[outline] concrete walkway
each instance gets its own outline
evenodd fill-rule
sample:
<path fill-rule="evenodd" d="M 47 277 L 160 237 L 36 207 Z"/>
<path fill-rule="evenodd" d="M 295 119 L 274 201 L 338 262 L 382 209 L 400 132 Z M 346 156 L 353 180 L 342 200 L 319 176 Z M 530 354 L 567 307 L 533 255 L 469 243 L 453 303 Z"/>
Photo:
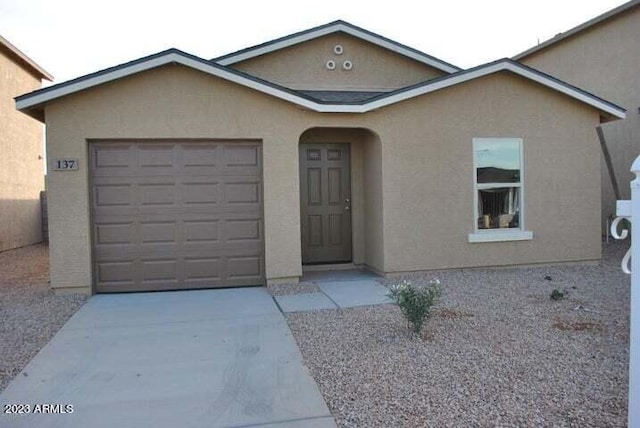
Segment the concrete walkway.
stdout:
<path fill-rule="evenodd" d="M 343 271 L 319 272 L 304 273 L 303 281 L 316 283 L 320 292 L 275 296 L 274 298 L 284 313 L 328 309 L 334 309 L 391 303 L 392 301 L 387 295 L 388 289 L 377 281 L 378 276 L 370 273 L 358 270 L 347 270 Z"/>
<path fill-rule="evenodd" d="M 0 404 L 24 404 L 31 406 L 28 415 L 0 415 L 0 427 L 251 427 L 322 428 L 336 426 L 316 385 L 303 364 L 301 356 L 284 319 L 271 298 L 263 288 L 236 289 L 105 295 L 94 296 L 79 310 L 0 396 Z M 33 414 L 36 404 L 47 404 L 73 407 L 73 413 Z"/>

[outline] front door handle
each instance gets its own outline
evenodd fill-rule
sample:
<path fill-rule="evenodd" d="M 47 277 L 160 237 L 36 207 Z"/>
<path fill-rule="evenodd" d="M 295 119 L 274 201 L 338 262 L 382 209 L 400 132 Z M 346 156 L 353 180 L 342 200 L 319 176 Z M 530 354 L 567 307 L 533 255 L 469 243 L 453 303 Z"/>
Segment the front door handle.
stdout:
<path fill-rule="evenodd" d="M 344 200 L 345 206 L 344 204 L 344 209 L 348 211 L 351 210 L 351 202 L 349 198 L 348 198 Z"/>

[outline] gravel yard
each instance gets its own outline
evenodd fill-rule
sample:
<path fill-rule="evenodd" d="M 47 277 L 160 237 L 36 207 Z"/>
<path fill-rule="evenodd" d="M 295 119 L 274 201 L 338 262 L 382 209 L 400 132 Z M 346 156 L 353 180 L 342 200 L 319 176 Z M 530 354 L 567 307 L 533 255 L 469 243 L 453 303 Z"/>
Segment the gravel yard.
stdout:
<path fill-rule="evenodd" d="M 302 281 L 298 283 L 293 283 L 273 284 L 267 285 L 267 289 L 272 296 L 276 296 L 298 294 L 311 293 L 318 292 L 319 288 L 316 284 L 311 282 Z"/>
<path fill-rule="evenodd" d="M 442 284 L 442 296 L 419 339 L 410 333 L 397 306 L 389 305 L 289 314 L 287 319 L 307 364 L 340 427 L 487 427 L 492 426 L 579 427 L 626 427 L 629 311 L 629 278 L 620 271 L 620 260 L 629 246 L 628 242 L 606 244 L 602 263 L 596 266 L 575 266 L 443 271 L 424 276 L 406 277 L 416 283 L 438 278 Z M 549 297 L 553 289 L 568 290 L 568 298 L 553 302 Z"/>
<path fill-rule="evenodd" d="M 0 392 L 4 389 L 8 384 L 52 337 L 68 319 L 85 301 L 87 297 L 79 295 L 64 295 L 56 296 L 49 288 L 49 274 L 48 245 L 39 244 L 0 253 Z"/>

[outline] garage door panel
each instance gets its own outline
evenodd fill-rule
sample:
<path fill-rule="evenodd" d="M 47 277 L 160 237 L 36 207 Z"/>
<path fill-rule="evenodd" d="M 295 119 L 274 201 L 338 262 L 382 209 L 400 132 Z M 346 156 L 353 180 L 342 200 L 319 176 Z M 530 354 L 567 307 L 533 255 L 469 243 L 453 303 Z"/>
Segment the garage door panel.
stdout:
<path fill-rule="evenodd" d="M 113 261 L 105 261 L 97 264 L 97 279 L 101 282 L 116 284 L 120 284 L 130 286 L 134 284 L 136 270 L 134 267 L 135 261 L 131 260 L 115 260 Z"/>
<path fill-rule="evenodd" d="M 258 180 L 250 180 L 243 177 L 230 177 L 206 181 L 202 178 L 190 178 L 161 176 L 159 177 L 141 177 L 137 178 L 123 177 L 94 177 L 100 181 L 94 184 L 94 207 L 125 206 L 142 208 L 149 205 L 165 205 L 169 207 L 177 204 L 198 205 L 215 205 L 222 209 L 228 204 L 235 205 L 227 209 L 237 210 L 237 204 L 254 204 L 256 209 L 262 209 L 262 183 Z"/>
<path fill-rule="evenodd" d="M 176 145 L 170 144 L 160 144 L 158 145 L 151 143 L 137 146 L 137 153 L 138 167 L 143 171 L 140 173 L 144 174 L 144 171 L 150 168 L 154 170 L 153 174 L 162 172 L 157 168 L 162 168 L 168 174 L 174 173 L 179 166 L 175 163 L 176 152 L 175 154 Z"/>
<path fill-rule="evenodd" d="M 235 142 L 226 144 L 220 143 L 203 144 L 199 143 L 162 143 L 156 144 L 151 142 L 131 144 L 125 144 L 110 142 L 111 147 L 103 146 L 94 151 L 91 166 L 93 176 L 115 177 L 125 175 L 140 177 L 162 175 L 200 175 L 210 176 L 210 169 L 215 167 L 220 176 L 236 176 L 240 175 L 253 176 L 260 174 L 262 170 L 262 156 L 260 144 L 254 143 Z"/>
<path fill-rule="evenodd" d="M 262 270 L 261 259 L 258 254 L 254 256 L 242 256 L 228 257 L 227 266 L 229 277 L 237 279 L 242 278 L 254 278 L 259 276 Z"/>
<path fill-rule="evenodd" d="M 257 256 L 262 257 L 262 251 L 255 245 L 258 241 L 251 243 L 231 241 L 233 242 L 219 242 L 215 243 L 203 242 L 192 242 L 187 245 L 173 244 L 163 244 L 149 243 L 141 245 L 137 244 L 123 245 L 119 247 L 116 245 L 103 245 L 99 247 L 95 247 L 94 256 L 101 261 L 120 260 L 131 260 L 145 258 L 183 258 L 222 257 L 235 256 L 239 257 L 250 256 Z"/>
<path fill-rule="evenodd" d="M 152 206 L 156 207 L 160 206 L 171 207 L 178 205 L 177 194 L 178 193 L 177 184 L 168 182 L 166 183 L 143 183 L 137 185 L 137 200 L 141 206 Z"/>
<path fill-rule="evenodd" d="M 195 220 L 187 220 L 183 221 L 184 229 L 183 235 L 185 243 L 189 243 L 189 244 L 197 242 L 206 243 L 216 243 L 220 240 L 219 227 L 220 220 L 214 219 L 197 219 Z"/>
<path fill-rule="evenodd" d="M 222 166 L 220 158 L 221 156 L 221 145 L 203 147 L 201 144 L 186 144 L 182 146 L 182 164 L 190 174 L 197 174 L 198 172 L 195 168 L 203 168 L 203 171 L 207 171 L 214 167 L 218 168 Z"/>
<path fill-rule="evenodd" d="M 225 166 L 258 166 L 260 158 L 259 153 L 259 147 L 254 145 L 234 144 L 227 144 L 222 146 L 222 156 Z"/>
<path fill-rule="evenodd" d="M 261 148 L 258 142 L 206 142 L 169 143 L 140 142 L 124 143 L 105 142 L 91 144 L 93 232 L 96 287 L 98 291 L 135 291 L 263 284 L 264 280 L 264 241 L 262 213 Z"/>
<path fill-rule="evenodd" d="M 136 207 L 127 205 L 100 207 L 99 214 L 94 216 L 94 221 L 107 222 L 124 222 L 144 218 L 149 220 L 160 221 L 169 219 L 179 221 L 191 221 L 203 218 L 213 217 L 217 219 L 232 219 L 237 218 L 241 219 L 254 218 L 262 219 L 262 204 L 240 204 L 224 206 L 208 206 L 192 205 L 188 206 L 189 212 L 185 212 L 185 207 L 178 206 L 174 207 L 164 207 L 160 210 L 152 206 L 140 206 Z"/>
<path fill-rule="evenodd" d="M 222 257 L 209 257 L 205 258 L 199 257 L 185 257 L 185 278 L 192 280 L 204 280 L 219 281 L 221 278 L 221 273 L 224 262 Z"/>
<path fill-rule="evenodd" d="M 260 219 L 247 219 L 243 220 L 235 219 L 233 220 L 227 220 L 224 224 L 224 232 L 226 240 L 231 241 L 262 241 L 260 222 Z"/>
<path fill-rule="evenodd" d="M 133 222 L 124 222 L 122 223 L 107 223 L 101 224 L 99 223 L 95 224 L 95 237 L 96 245 L 122 245 L 131 244 L 134 231 Z"/>
<path fill-rule="evenodd" d="M 205 182 L 201 181 L 200 182 L 186 183 L 182 183 L 182 190 L 181 194 L 183 203 L 189 205 L 202 205 L 204 204 L 209 205 L 222 203 L 221 196 L 220 183 L 216 181 Z"/>
<path fill-rule="evenodd" d="M 230 204 L 211 206 L 206 206 L 190 205 L 188 208 L 190 213 L 185 213 L 180 217 L 186 220 L 190 219 L 190 214 L 199 215 L 213 215 L 219 218 L 234 218 L 238 217 L 242 218 L 248 216 L 262 218 L 262 202 L 257 203 Z"/>
<path fill-rule="evenodd" d="M 178 232 L 179 224 L 175 221 L 142 221 L 140 224 L 140 244 L 177 244 L 178 240 Z"/>
<path fill-rule="evenodd" d="M 189 257 L 170 259 L 149 259 L 119 260 L 102 262 L 97 264 L 97 280 L 101 286 L 101 290 L 109 292 L 120 291 L 131 291 L 161 289 L 194 288 L 224 286 L 254 285 L 261 284 L 263 280 L 263 262 L 260 254 L 253 256 Z"/>
<path fill-rule="evenodd" d="M 257 245 L 262 241 L 258 240 L 254 240 L 253 242 L 231 241 L 204 242 L 200 241 L 189 242 L 182 246 L 182 253 L 186 255 L 196 255 L 205 253 L 214 256 L 226 256 L 230 254 L 247 255 L 261 255 L 261 250 Z"/>
<path fill-rule="evenodd" d="M 245 203 L 256 203 L 260 202 L 260 183 L 256 181 L 252 182 L 232 182 L 224 183 L 224 188 L 225 202 L 230 204 Z"/>
<path fill-rule="evenodd" d="M 178 281 L 178 260 L 174 258 L 170 258 L 168 259 L 161 259 L 141 260 L 142 272 L 142 281 L 156 281 L 160 280 L 167 281 Z"/>
<path fill-rule="evenodd" d="M 262 169 L 260 167 L 252 166 L 235 166 L 231 167 L 225 166 L 202 166 L 185 166 L 177 175 L 187 178 L 190 177 L 206 177 L 211 175 L 206 173 L 213 168 L 217 170 L 219 177 L 240 178 L 246 178 L 255 179 L 256 175 L 261 174 Z"/>
<path fill-rule="evenodd" d="M 135 206 L 136 204 L 134 197 L 135 195 L 133 186 L 126 184 L 103 184 L 94 186 L 94 199 L 96 207 L 109 207 L 114 206 L 118 207 Z"/>
<path fill-rule="evenodd" d="M 229 167 L 258 167 L 260 158 L 259 151 L 259 147 L 252 145 L 241 145 L 243 144 L 236 145 L 230 144 L 222 146 L 222 161 L 224 162 L 224 166 Z"/>
<path fill-rule="evenodd" d="M 234 243 L 243 243 L 254 242 L 258 249 L 263 239 L 262 221 L 258 216 L 246 215 L 241 218 L 230 218 L 183 220 L 176 221 L 173 217 L 157 215 L 140 221 L 141 216 L 133 216 L 133 221 L 113 222 L 102 222 L 99 218 L 94 224 L 94 246 L 99 250 L 104 246 L 120 246 L 128 244 L 146 246 L 148 251 L 150 244 L 162 245 L 152 250 L 159 251 L 164 246 L 166 251 L 176 251 L 175 245 L 183 245 L 186 250 L 196 245 L 202 246 L 211 244 L 231 248 Z M 126 251 L 124 247 L 119 248 Z"/>
<path fill-rule="evenodd" d="M 93 151 L 91 166 L 93 175 L 103 175 L 116 176 L 120 174 L 128 174 L 135 159 L 135 155 L 132 151 L 132 145 L 128 144 L 120 144 L 114 143 L 107 147 L 103 147 L 98 151 Z"/>

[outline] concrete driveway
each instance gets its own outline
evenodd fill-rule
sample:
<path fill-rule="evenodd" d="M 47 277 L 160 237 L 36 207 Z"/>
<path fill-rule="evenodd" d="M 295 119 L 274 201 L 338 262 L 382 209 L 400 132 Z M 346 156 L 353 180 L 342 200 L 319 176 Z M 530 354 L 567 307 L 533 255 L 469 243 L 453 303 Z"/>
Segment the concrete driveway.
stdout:
<path fill-rule="evenodd" d="M 271 298 L 263 288 L 234 289 L 105 295 L 94 296 L 69 321 L 0 396 L 3 411 L 6 405 L 29 405 L 28 414 L 0 414 L 0 427 L 179 427 L 336 427 L 316 384 L 303 364 L 300 353 L 284 319 Z M 59 411 L 55 413 L 33 413 L 37 410 Z M 61 405 L 46 409 L 42 404 Z"/>

